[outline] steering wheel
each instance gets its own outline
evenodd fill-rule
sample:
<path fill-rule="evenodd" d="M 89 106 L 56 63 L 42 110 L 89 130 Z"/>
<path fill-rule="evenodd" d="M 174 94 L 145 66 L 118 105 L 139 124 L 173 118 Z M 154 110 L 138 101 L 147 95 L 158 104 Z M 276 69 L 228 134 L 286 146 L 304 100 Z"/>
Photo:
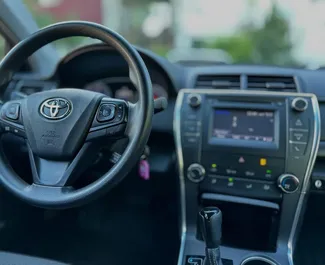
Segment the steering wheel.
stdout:
<path fill-rule="evenodd" d="M 2 146 L 0 150 L 0 180 L 5 188 L 21 199 L 35 206 L 46 208 L 69 208 L 85 203 L 99 195 L 108 191 L 123 178 L 136 163 L 143 152 L 150 133 L 154 106 L 150 77 L 147 69 L 142 59 L 135 49 L 120 35 L 105 27 L 95 23 L 80 21 L 70 21 L 51 25 L 38 31 L 16 45 L 5 57 L 0 64 L 0 85 L 8 82 L 12 76 L 22 65 L 27 58 L 43 46 L 57 40 L 68 37 L 79 36 L 94 38 L 102 41 L 115 48 L 126 60 L 130 69 L 130 76 L 137 88 L 140 100 L 135 104 L 121 100 L 111 98 L 99 93 L 78 89 L 58 89 L 32 94 L 23 99 L 6 102 L 0 110 L 0 124 L 2 129 L 1 133 L 9 133 L 17 135 L 26 139 L 33 178 L 33 184 L 28 184 L 14 172 L 4 154 Z M 76 190 L 71 185 L 76 178 L 92 158 L 92 148 L 102 140 L 113 140 L 120 137 L 128 137 L 128 145 L 116 164 L 106 173 L 97 180 L 86 186 Z"/>

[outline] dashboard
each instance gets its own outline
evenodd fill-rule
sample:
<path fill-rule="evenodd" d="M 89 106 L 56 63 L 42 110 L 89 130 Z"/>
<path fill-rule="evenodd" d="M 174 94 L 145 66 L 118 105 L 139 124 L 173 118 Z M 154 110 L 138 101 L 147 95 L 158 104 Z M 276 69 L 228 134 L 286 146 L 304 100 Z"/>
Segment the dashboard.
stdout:
<path fill-rule="evenodd" d="M 102 93 L 110 97 L 127 100 L 131 102 L 136 102 L 138 98 L 136 87 L 129 78 L 128 67 L 123 58 L 115 51 L 104 45 L 97 45 L 94 49 L 82 48 L 74 52 L 63 59 L 57 70 L 60 81 L 60 87 L 77 87 Z M 148 57 L 143 57 L 148 69 L 152 83 L 153 94 L 155 99 L 161 97 L 169 98 L 169 96 L 175 96 L 175 91 L 171 85 L 171 81 L 163 70 L 162 70 L 160 65 Z M 87 66 L 82 69 L 78 68 L 76 72 L 72 74 L 70 70 L 68 75 L 66 75 L 66 68 L 75 69 L 77 64 L 80 65 Z M 71 77 L 79 75 L 78 83 Z M 87 61 L 87 64 L 86 64 L 82 61 Z"/>
<path fill-rule="evenodd" d="M 106 78 L 94 81 L 86 84 L 83 88 L 84 89 L 105 94 L 105 95 L 110 97 L 129 101 L 133 103 L 138 100 L 138 94 L 135 86 L 128 77 L 122 77 L 116 78 L 112 77 L 110 78 Z M 168 92 L 165 85 L 159 84 L 165 82 L 164 81 L 160 82 L 153 82 L 152 87 L 154 98 L 155 99 L 160 97 L 164 97 L 168 100 Z M 155 80 L 160 78 L 158 73 L 152 73 L 152 77 L 156 75 L 159 76 L 153 79 Z"/>
<path fill-rule="evenodd" d="M 263 255 L 267 252 L 270 258 L 286 265 L 288 247 L 295 239 L 295 230 L 300 217 L 303 213 L 306 192 L 325 194 L 325 70 L 312 70 L 259 65 L 184 65 L 171 62 L 147 50 L 136 47 L 148 69 L 151 79 L 154 98 L 164 97 L 168 99 L 168 106 L 166 110 L 153 116 L 152 135 L 149 140 L 150 152 L 149 160 L 152 174 L 172 174 L 177 158 L 181 185 L 186 188 L 182 192 L 182 221 L 189 231 L 196 231 L 196 215 L 198 208 L 217 201 L 225 214 L 225 240 L 230 248 L 223 252 L 227 257 L 240 260 L 251 253 L 237 248 L 254 250 Z M 45 90 L 67 88 L 79 88 L 100 92 L 112 97 L 136 102 L 138 97 L 136 87 L 129 77 L 129 68 L 125 60 L 112 48 L 103 44 L 92 44 L 78 49 L 65 56 L 59 63 L 51 76 L 46 78 L 26 73 L 16 74 L 10 83 L 2 92 L 2 100 L 14 99 Z M 202 241 L 192 241 L 181 248 L 184 257 L 195 254 L 202 255 L 204 248 Z M 230 225 L 243 217 L 232 215 L 239 202 L 255 219 L 247 219 L 237 226 Z M 230 235 L 244 232 L 251 234 L 240 237 L 245 238 L 254 234 L 259 236 L 251 240 L 251 245 L 242 245 L 247 242 L 236 241 Z M 237 227 L 245 227 L 240 231 L 232 231 Z M 261 222 L 256 226 L 252 225 L 256 220 Z M 263 227 L 260 231 L 256 232 L 256 227 Z M 272 235 L 264 231 L 274 231 Z M 277 245 L 286 247 L 277 249 Z M 317 146 L 320 138 L 318 153 Z M 188 238 L 195 238 L 194 234 Z"/>
<path fill-rule="evenodd" d="M 168 144 L 173 150 L 173 117 L 177 95 L 181 88 L 205 89 L 209 88 L 218 89 L 253 91 L 268 91 L 298 93 L 312 93 L 317 96 L 320 108 L 321 119 L 325 121 L 325 75 L 323 70 L 312 70 L 260 65 L 203 65 L 187 66 L 171 62 L 160 56 L 142 48 L 136 47 L 147 67 L 152 81 L 154 97 L 168 97 L 168 107 L 165 111 L 155 115 L 153 122 L 153 137 L 168 139 Z M 22 97 L 27 94 L 38 92 L 43 90 L 61 88 L 83 88 L 98 91 L 113 97 L 121 98 L 133 101 L 137 101 L 137 92 L 135 87 L 129 79 L 129 69 L 124 59 L 109 46 L 102 44 L 94 44 L 77 49 L 65 56 L 59 63 L 53 75 L 45 79 L 33 74 L 23 73 L 15 75 L 12 81 L 1 93 L 4 100 Z M 318 160 L 325 158 L 325 122 L 321 122 L 321 140 L 318 155 Z M 318 162 L 313 173 L 318 177 L 325 178 L 325 170 L 318 170 Z"/>

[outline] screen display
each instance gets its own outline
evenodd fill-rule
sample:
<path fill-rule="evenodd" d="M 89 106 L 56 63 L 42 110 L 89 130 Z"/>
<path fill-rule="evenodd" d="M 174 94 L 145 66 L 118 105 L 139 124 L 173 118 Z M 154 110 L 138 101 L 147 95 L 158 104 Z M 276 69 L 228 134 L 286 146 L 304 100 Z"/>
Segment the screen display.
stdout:
<path fill-rule="evenodd" d="M 220 139 L 254 140 L 255 141 L 270 142 L 274 141 L 275 126 L 274 117 L 274 111 L 255 110 L 241 109 L 215 109 L 213 117 L 212 137 Z"/>

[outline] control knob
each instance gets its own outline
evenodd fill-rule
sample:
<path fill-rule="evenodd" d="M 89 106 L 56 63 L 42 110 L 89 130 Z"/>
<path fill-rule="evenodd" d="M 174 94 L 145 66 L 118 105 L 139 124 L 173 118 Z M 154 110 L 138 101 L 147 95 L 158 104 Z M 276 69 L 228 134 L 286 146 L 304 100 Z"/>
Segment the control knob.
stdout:
<path fill-rule="evenodd" d="M 307 109 L 308 105 L 308 101 L 304 98 L 300 97 L 295 98 L 292 102 L 292 108 L 297 111 L 301 112 Z"/>
<path fill-rule="evenodd" d="M 187 99 L 188 100 L 188 104 L 192 107 L 195 108 L 199 106 L 200 106 L 202 99 L 200 95 L 198 94 L 190 94 Z"/>
<path fill-rule="evenodd" d="M 281 190 L 285 193 L 293 193 L 297 191 L 299 187 L 299 179 L 295 176 L 291 174 L 282 174 L 278 179 L 278 185 Z"/>
<path fill-rule="evenodd" d="M 195 163 L 189 166 L 187 170 L 187 176 L 189 180 L 196 183 L 200 182 L 204 179 L 205 175 L 205 170 L 203 166 L 199 164 Z"/>

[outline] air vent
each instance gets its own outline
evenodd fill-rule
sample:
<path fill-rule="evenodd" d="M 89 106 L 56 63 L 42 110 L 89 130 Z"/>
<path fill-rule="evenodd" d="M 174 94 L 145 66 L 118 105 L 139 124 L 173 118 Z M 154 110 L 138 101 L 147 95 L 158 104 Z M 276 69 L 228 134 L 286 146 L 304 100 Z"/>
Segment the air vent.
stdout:
<path fill-rule="evenodd" d="M 248 76 L 247 79 L 247 85 L 248 89 L 255 90 L 277 91 L 293 92 L 297 92 L 297 87 L 294 78 L 291 76 Z"/>
<path fill-rule="evenodd" d="M 200 88 L 207 88 L 226 89 L 240 89 L 240 76 L 238 75 L 199 75 L 196 81 L 195 87 Z"/>

